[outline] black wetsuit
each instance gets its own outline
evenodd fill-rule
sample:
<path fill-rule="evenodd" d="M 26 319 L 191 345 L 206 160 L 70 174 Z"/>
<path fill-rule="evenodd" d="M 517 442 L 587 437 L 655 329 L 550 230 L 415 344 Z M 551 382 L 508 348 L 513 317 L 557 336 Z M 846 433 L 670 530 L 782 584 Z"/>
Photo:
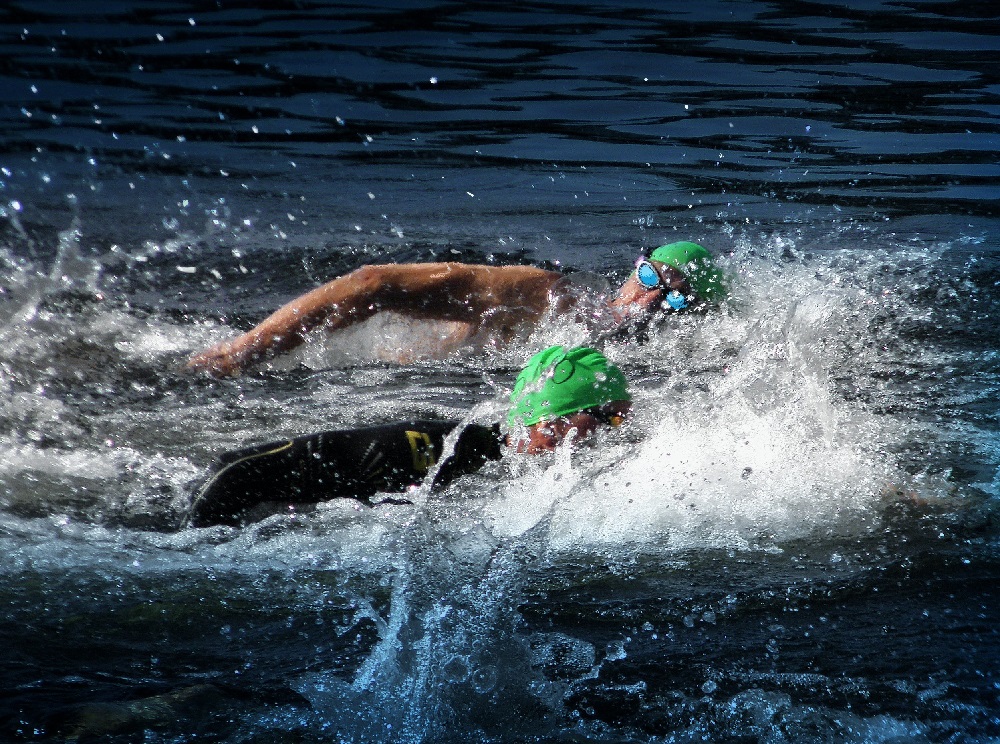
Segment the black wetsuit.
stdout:
<path fill-rule="evenodd" d="M 416 420 L 358 429 L 330 431 L 255 446 L 226 453 L 219 457 L 195 492 L 188 524 L 198 527 L 219 524 L 238 524 L 248 511 L 265 502 L 314 503 L 340 497 L 356 498 L 366 502 L 379 492 L 402 492 L 412 485 L 419 484 L 441 457 L 445 438 L 459 425 L 457 421 Z M 441 487 L 460 475 L 477 470 L 488 460 L 499 459 L 503 450 L 499 425 L 489 427 L 471 424 L 461 431 L 452 456 L 442 464 L 435 476 L 433 487 Z"/>

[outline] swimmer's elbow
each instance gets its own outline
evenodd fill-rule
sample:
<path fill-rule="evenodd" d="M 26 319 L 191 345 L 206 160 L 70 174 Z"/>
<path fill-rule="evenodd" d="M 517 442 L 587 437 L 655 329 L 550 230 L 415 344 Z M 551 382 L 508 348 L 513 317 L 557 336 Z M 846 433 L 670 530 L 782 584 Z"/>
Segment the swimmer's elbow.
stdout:
<path fill-rule="evenodd" d="M 391 265 L 364 265 L 343 276 L 341 280 L 351 285 L 355 290 L 362 291 L 373 292 L 385 285 Z"/>

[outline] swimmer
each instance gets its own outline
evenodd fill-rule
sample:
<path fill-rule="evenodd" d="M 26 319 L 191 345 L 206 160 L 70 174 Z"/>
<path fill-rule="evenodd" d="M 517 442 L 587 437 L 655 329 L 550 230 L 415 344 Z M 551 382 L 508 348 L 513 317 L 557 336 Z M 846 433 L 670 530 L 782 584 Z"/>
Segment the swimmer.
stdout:
<path fill-rule="evenodd" d="M 679 242 L 662 246 L 637 261 L 636 268 L 612 298 L 601 296 L 586 302 L 573 276 L 529 266 L 490 266 L 454 263 L 368 265 L 335 279 L 287 303 L 247 333 L 197 353 L 187 364 L 188 369 L 221 377 L 235 375 L 258 362 L 298 347 L 312 330 L 319 328 L 333 332 L 361 322 L 380 312 L 394 312 L 413 319 L 452 322 L 453 331 L 438 342 L 438 356 L 485 337 L 506 345 L 536 325 L 548 311 L 558 314 L 576 312 L 585 322 L 600 317 L 596 324 L 603 337 L 628 327 L 631 322 L 643 322 L 658 310 L 673 312 L 717 302 L 725 295 L 724 277 L 707 250 L 694 242 Z"/>
<path fill-rule="evenodd" d="M 462 422 L 438 420 L 415 420 L 349 430 L 328 431 L 229 452 L 218 458 L 195 493 L 186 525 L 195 527 L 244 523 L 268 504 L 312 504 L 337 498 L 353 498 L 369 505 L 378 493 L 401 493 L 425 480 L 434 467 L 432 489 L 440 489 L 459 476 L 477 470 L 488 461 L 500 459 L 506 451 L 536 455 L 554 450 L 560 443 L 584 439 L 604 427 L 619 427 L 631 410 L 631 397 L 624 373 L 593 348 L 552 346 L 533 356 L 515 380 L 505 436 L 500 425 L 466 424 L 458 434 L 453 453 L 440 463 L 446 439 Z"/>

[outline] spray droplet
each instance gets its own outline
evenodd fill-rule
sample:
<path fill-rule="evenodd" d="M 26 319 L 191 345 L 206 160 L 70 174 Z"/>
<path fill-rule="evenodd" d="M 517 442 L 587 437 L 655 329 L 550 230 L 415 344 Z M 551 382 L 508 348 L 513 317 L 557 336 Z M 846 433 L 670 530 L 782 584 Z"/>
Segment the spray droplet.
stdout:
<path fill-rule="evenodd" d="M 484 666 L 475 670 L 472 675 L 472 683 L 475 690 L 481 693 L 487 693 L 493 689 L 497 680 L 497 672 L 494 666 Z"/>

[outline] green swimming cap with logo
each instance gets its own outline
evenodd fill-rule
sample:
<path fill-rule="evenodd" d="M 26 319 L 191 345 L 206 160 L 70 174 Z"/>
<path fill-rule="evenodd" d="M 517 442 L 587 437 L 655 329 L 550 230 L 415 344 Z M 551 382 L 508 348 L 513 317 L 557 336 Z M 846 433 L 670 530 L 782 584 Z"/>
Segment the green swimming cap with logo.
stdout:
<path fill-rule="evenodd" d="M 711 255 L 703 246 L 692 242 L 682 241 L 662 246 L 654 250 L 648 257 L 652 260 L 672 266 L 683 274 L 691 288 L 699 298 L 708 302 L 713 302 L 721 299 L 728 293 L 723 273 L 716 267 Z"/>
<path fill-rule="evenodd" d="M 589 347 L 576 347 L 569 349 L 557 345 L 548 348 L 533 356 L 518 376 L 511 396 L 512 408 L 507 416 L 510 426 L 524 425 L 529 426 L 540 421 L 568 415 L 613 401 L 631 400 L 625 375 L 601 353 Z"/>

